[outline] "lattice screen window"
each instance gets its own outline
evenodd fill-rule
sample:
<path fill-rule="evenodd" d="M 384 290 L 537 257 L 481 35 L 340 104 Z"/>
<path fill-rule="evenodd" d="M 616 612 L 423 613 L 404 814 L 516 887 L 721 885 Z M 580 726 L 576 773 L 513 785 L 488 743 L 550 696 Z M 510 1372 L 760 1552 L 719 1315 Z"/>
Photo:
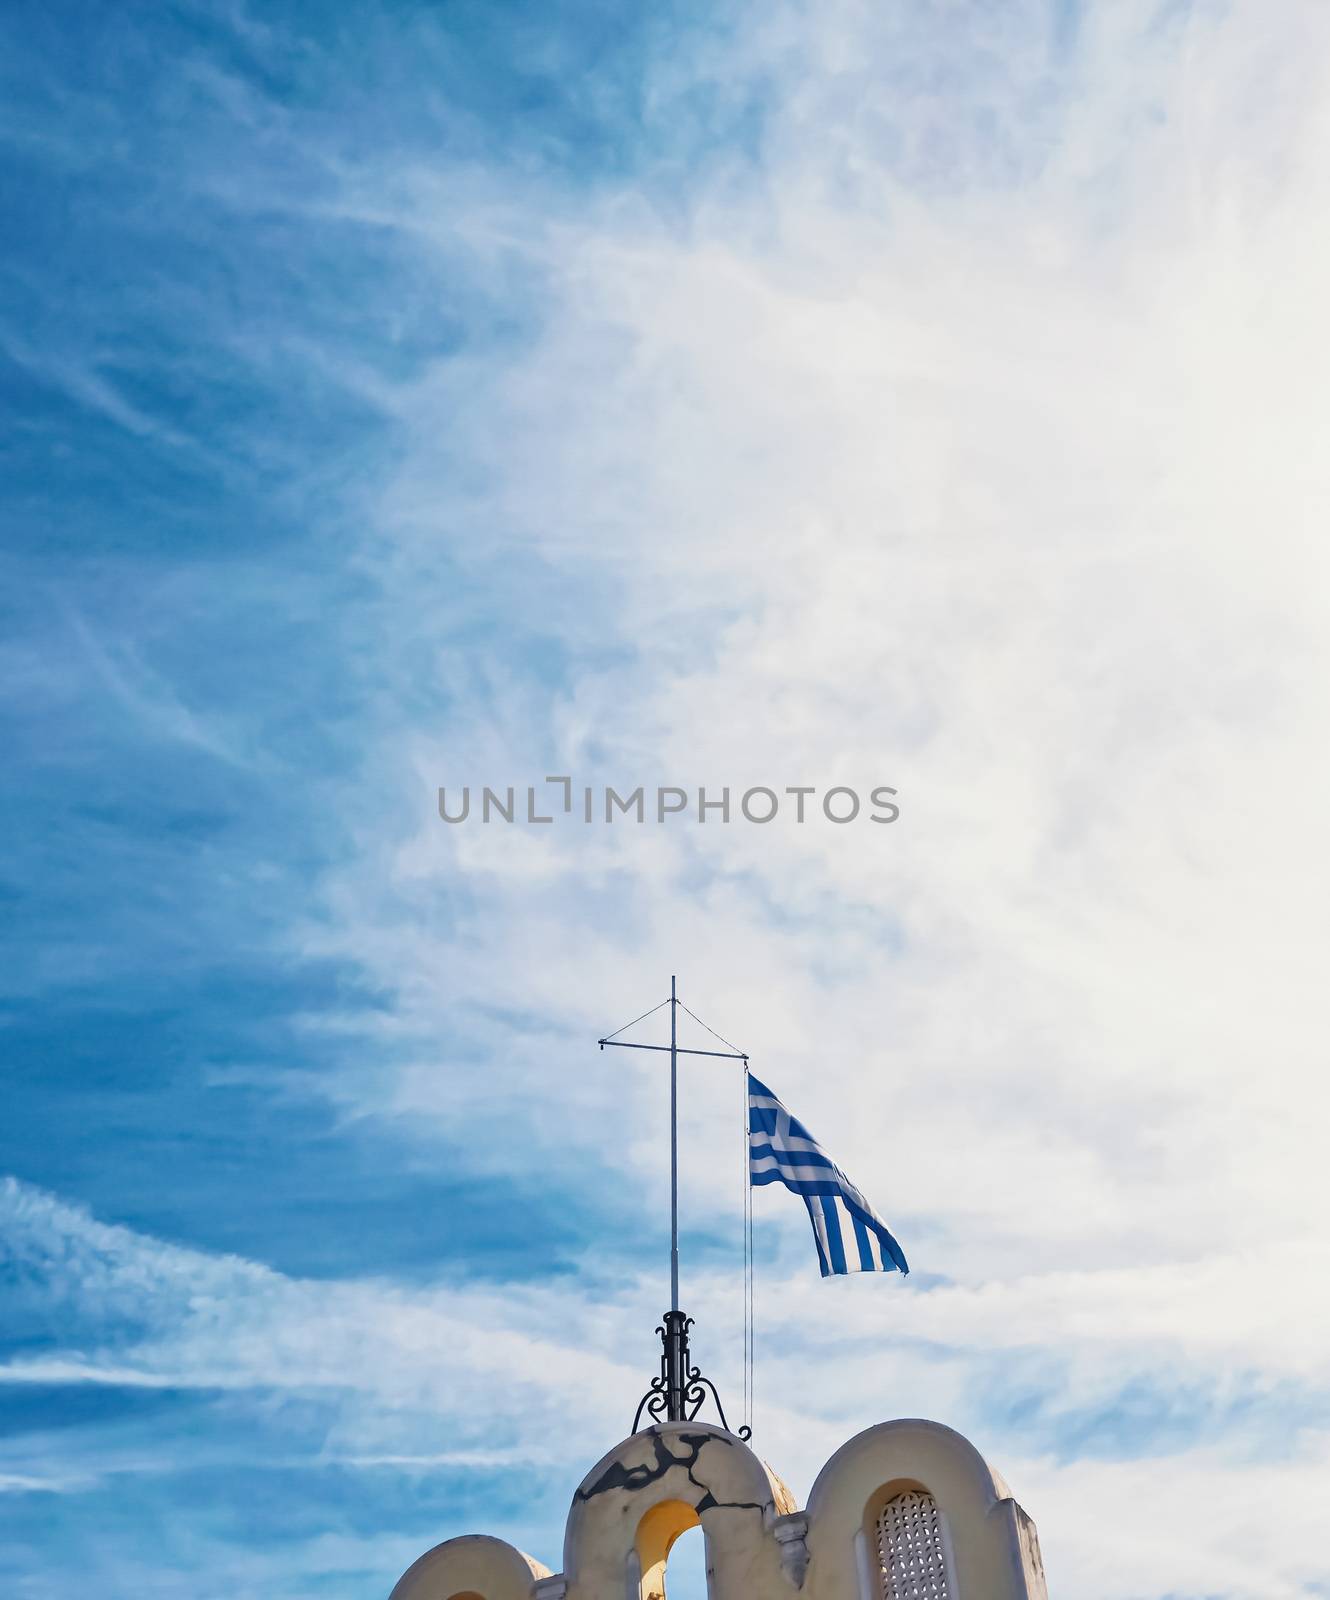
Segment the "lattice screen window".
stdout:
<path fill-rule="evenodd" d="M 877 1544 L 881 1575 L 883 1600 L 951 1600 L 944 1561 L 942 1534 L 938 1509 L 934 1498 L 924 1491 L 912 1490 L 895 1496 L 885 1504 L 877 1519 Z"/>

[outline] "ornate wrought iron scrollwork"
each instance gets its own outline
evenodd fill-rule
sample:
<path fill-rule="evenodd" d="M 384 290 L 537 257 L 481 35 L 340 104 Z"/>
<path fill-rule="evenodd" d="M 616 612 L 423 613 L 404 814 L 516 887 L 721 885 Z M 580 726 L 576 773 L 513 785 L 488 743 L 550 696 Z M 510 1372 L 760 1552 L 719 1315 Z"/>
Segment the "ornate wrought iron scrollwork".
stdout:
<path fill-rule="evenodd" d="M 662 1341 L 661 1370 L 639 1403 L 631 1431 L 638 1432 L 644 1413 L 653 1421 L 690 1421 L 695 1418 L 709 1395 L 714 1402 L 722 1427 L 731 1432 L 717 1391 L 713 1382 L 692 1365 L 687 1332 L 694 1320 L 678 1310 L 670 1310 L 656 1330 Z M 737 1436 L 746 1441 L 751 1438 L 751 1428 L 745 1425 L 737 1429 Z"/>

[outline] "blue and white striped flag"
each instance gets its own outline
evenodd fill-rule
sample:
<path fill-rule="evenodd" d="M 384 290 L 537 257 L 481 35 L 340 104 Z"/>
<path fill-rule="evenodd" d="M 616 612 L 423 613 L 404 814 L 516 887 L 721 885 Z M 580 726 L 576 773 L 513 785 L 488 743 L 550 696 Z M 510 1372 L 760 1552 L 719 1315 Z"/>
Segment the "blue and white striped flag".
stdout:
<path fill-rule="evenodd" d="M 779 1181 L 803 1197 L 810 1216 L 823 1277 L 859 1271 L 900 1271 L 907 1275 L 909 1267 L 896 1240 L 859 1191 L 835 1165 L 800 1122 L 793 1117 L 769 1089 L 749 1073 L 749 1174 L 752 1187 Z"/>

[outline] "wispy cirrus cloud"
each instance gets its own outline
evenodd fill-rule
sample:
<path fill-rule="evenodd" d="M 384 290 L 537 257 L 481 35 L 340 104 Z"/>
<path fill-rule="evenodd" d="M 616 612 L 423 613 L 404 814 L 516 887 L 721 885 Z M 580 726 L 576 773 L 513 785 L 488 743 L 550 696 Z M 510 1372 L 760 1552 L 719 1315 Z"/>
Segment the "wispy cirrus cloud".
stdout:
<path fill-rule="evenodd" d="M 13 1356 L 0 1367 L 0 1389 L 69 1386 L 102 1391 L 122 1406 L 116 1426 L 18 1434 L 0 1455 L 6 1493 L 89 1496 L 127 1477 L 155 1485 L 181 1470 L 171 1415 L 182 1410 L 194 1472 L 287 1472 L 310 1502 L 337 1501 L 345 1474 L 372 1478 L 386 1503 L 424 1478 L 456 1489 L 467 1478 L 524 1492 L 535 1477 L 543 1484 L 522 1534 L 538 1555 L 554 1559 L 563 1507 L 558 1483 L 572 1469 L 550 1426 L 575 1393 L 587 1426 L 608 1439 L 621 1431 L 646 1367 L 643 1334 L 655 1284 L 638 1272 L 593 1301 L 559 1286 L 394 1285 L 381 1279 L 303 1282 L 236 1258 L 215 1257 L 96 1222 L 85 1212 L 11 1181 L 3 1191 L 7 1268 L 26 1318 L 59 1317 L 59 1355 Z M 1280 1306 L 1269 1306 L 1270 1337 L 1235 1329 L 1198 1347 L 1195 1328 L 1222 1325 L 1222 1287 L 1141 1272 L 1071 1281 L 1064 1273 L 977 1290 L 943 1284 L 895 1299 L 889 1352 L 873 1301 L 774 1263 L 759 1300 L 762 1447 L 802 1489 L 860 1416 L 867 1370 L 889 1411 L 943 1413 L 975 1432 L 1002 1430 L 1019 1495 L 1053 1505 L 1053 1547 L 1063 1542 L 1073 1583 L 1098 1560 L 1101 1510 L 1158 1478 L 1171 1488 L 1136 1507 L 1143 1545 L 1109 1583 L 1109 1593 L 1133 1594 L 1149 1559 L 1155 1580 L 1179 1587 L 1226 1557 L 1208 1545 L 1213 1504 L 1239 1501 L 1255 1469 L 1269 1486 L 1263 1518 L 1305 1505 L 1326 1439 L 1324 1360 L 1306 1341 L 1279 1350 Z M 1295 1593 L 1316 1567 L 1315 1518 L 1281 1522 L 1286 1538 L 1273 1565 L 1252 1550 L 1228 1578 L 1234 1594 Z M 717 1335 L 733 1312 L 733 1277 L 713 1269 L 691 1274 L 690 1303 L 698 1311 L 712 1371 L 739 1387 Z M 162 1393 L 158 1431 L 127 1428 L 139 1390 Z M 1290 1430 L 1258 1442 L 1263 1411 Z M 383 1528 L 381 1559 L 400 1548 L 402 1534 Z M 788 1385 L 791 1370 L 823 1374 L 817 1385 Z M 1276 1262 L 1271 1277 L 1292 1283 L 1295 1262 Z M 1093 1485 L 1096 1517 L 1085 1518 L 1086 1485 Z"/>

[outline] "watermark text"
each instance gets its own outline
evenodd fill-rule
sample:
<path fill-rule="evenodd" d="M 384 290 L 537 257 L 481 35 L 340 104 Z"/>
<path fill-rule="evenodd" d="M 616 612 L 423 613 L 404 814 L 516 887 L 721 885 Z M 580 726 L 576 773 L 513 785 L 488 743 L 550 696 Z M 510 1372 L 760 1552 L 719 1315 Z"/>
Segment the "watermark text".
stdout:
<path fill-rule="evenodd" d="M 576 784 L 570 775 L 545 776 L 542 785 L 439 787 L 438 808 L 442 821 L 453 825 L 467 822 L 550 825 L 561 819 L 574 819 L 586 824 L 693 822 L 698 824 L 742 822 L 761 826 L 781 818 L 799 824 L 814 822 L 846 825 L 865 821 L 885 826 L 900 818 L 896 787 L 881 784 L 862 791 L 844 784 L 822 789 L 815 785 L 754 786 L 746 788 L 662 785 L 621 790 L 613 786 Z"/>

